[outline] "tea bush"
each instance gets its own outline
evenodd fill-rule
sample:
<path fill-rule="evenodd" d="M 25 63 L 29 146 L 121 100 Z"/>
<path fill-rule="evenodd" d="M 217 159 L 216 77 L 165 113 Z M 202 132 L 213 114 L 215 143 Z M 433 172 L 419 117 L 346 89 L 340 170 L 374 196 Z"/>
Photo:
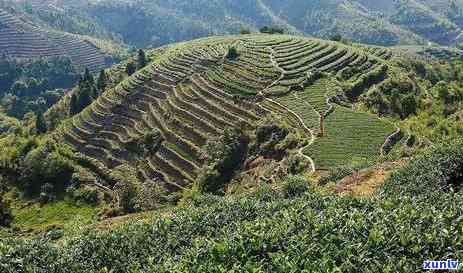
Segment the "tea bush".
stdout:
<path fill-rule="evenodd" d="M 282 272 L 420 272 L 424 259 L 463 259 L 463 195 L 459 187 L 463 160 L 463 142 L 459 141 L 441 145 L 412 160 L 410 165 L 392 175 L 378 195 L 363 199 L 347 196 L 341 196 L 300 187 L 305 181 L 299 178 L 284 187 L 287 193 L 298 193 L 282 195 L 268 185 L 262 190 L 237 196 L 221 196 L 204 195 L 180 208 L 172 209 L 168 216 L 161 216 L 155 213 L 149 220 L 130 223 L 110 231 L 91 231 L 69 239 L 56 246 L 49 237 L 30 239 L 0 239 L 0 272 L 74 272 Z"/>

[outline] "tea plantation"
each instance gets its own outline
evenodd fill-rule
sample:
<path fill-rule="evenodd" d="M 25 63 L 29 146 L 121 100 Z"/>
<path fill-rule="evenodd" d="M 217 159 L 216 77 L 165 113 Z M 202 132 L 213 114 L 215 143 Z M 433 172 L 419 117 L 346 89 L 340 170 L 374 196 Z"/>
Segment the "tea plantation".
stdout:
<path fill-rule="evenodd" d="M 146 221 L 134 222 L 110 231 L 89 231 L 56 244 L 46 236 L 31 240 L 0 240 L 0 269 L 4 272 L 222 272 L 421 272 L 423 260 L 450 259 L 463 259 L 463 220 L 461 182 L 463 162 L 463 142 L 442 144 L 415 158 L 406 167 L 395 172 L 376 196 L 362 199 L 335 195 L 321 190 L 300 177 L 289 177 L 275 187 L 263 186 L 253 193 L 232 197 L 203 196 L 182 207 L 163 214 L 155 213 Z"/>

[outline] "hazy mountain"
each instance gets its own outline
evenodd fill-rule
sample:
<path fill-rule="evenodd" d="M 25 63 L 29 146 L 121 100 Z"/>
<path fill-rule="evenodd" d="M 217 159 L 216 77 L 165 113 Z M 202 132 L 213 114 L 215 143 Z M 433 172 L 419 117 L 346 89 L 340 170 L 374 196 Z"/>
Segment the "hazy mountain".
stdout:
<path fill-rule="evenodd" d="M 463 23 L 463 0 L 396 0 L 392 1 L 358 0 L 290 0 L 286 1 L 268 0 L 219 0 L 215 1 L 197 0 L 188 1 L 182 0 L 97 0 L 93 1 L 51 0 L 17 0 L 27 13 L 52 27 L 68 32 L 95 36 L 99 38 L 110 39 L 138 47 L 159 46 L 168 43 L 214 34 L 237 33 L 242 27 L 255 31 L 266 25 L 278 25 L 283 27 L 290 33 L 299 33 L 324 38 L 328 38 L 337 33 L 358 42 L 381 45 L 426 44 L 430 42 L 442 45 L 456 45 L 462 42 L 461 36 Z"/>

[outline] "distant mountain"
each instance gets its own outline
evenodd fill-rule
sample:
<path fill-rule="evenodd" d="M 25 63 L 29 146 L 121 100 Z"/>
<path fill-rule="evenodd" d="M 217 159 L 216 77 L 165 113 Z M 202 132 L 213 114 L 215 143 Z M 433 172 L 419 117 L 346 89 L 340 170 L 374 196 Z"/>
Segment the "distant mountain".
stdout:
<path fill-rule="evenodd" d="M 175 42 L 211 35 L 237 33 L 243 28 L 255 31 L 266 25 L 277 25 L 283 27 L 288 33 L 327 38 L 337 34 L 357 42 L 387 46 L 398 45 L 427 45 L 432 44 L 448 46 L 456 46 L 463 43 L 463 0 L 289 0 L 285 1 L 275 0 L 218 0 L 214 1 L 198 0 L 86 0 L 79 1 L 67 0 L 14 0 L 37 24 L 44 24 L 58 30 L 82 35 L 87 35 L 119 43 L 123 43 L 136 47 L 155 47 Z"/>
<path fill-rule="evenodd" d="M 49 57 L 66 56 L 76 65 L 89 68 L 92 71 L 97 71 L 112 64 L 114 55 L 117 55 L 119 45 L 90 36 L 77 33 L 66 32 L 46 22 L 41 20 L 39 16 L 32 16 L 35 14 L 26 12 L 38 9 L 47 2 L 36 0 L 28 6 L 17 5 L 14 3 L 6 3 L 0 4 L 0 55 L 9 57 L 18 58 L 33 59 L 39 57 Z M 50 13 L 54 9 L 59 10 L 56 6 L 52 6 L 49 2 Z"/>

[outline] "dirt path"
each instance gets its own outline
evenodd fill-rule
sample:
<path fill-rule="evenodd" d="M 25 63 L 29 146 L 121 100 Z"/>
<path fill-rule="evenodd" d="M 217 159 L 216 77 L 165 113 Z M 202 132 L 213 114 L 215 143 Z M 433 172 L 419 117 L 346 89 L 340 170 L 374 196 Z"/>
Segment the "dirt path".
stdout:
<path fill-rule="evenodd" d="M 298 155 L 306 159 L 310 162 L 311 168 L 311 173 L 314 173 L 316 170 L 315 164 L 312 158 L 304 154 L 303 151 L 308 147 L 314 143 L 315 139 L 315 134 L 311 129 L 307 127 L 302 118 L 296 113 L 285 106 L 269 98 L 264 99 L 268 101 L 273 104 L 277 105 L 286 111 L 299 121 L 299 123 L 302 128 L 310 137 L 309 143 L 306 145 L 298 149 Z M 284 78 L 286 71 L 280 67 L 274 57 L 275 55 L 275 50 L 270 46 L 266 48 L 270 50 L 270 59 L 274 67 L 279 70 L 281 74 L 279 78 L 264 89 L 259 92 L 259 95 L 264 95 L 264 91 L 276 85 Z"/>
<path fill-rule="evenodd" d="M 346 194 L 358 197 L 365 197 L 369 196 L 373 194 L 384 184 L 385 180 L 389 177 L 393 170 L 406 164 L 405 160 L 395 162 L 386 162 L 380 165 L 358 171 L 344 178 L 337 183 L 334 189 L 334 192 L 340 194 Z"/>
<path fill-rule="evenodd" d="M 310 137 L 309 143 L 298 150 L 298 154 L 304 158 L 306 158 L 311 164 L 311 172 L 313 173 L 316 171 L 315 164 L 312 158 L 304 154 L 303 151 L 308 147 L 314 143 L 315 139 L 315 135 L 311 129 L 306 126 L 302 118 L 297 114 L 296 113 L 285 106 L 271 99 L 268 98 L 264 99 L 270 102 L 270 103 L 275 104 L 284 109 L 291 115 L 298 120 L 299 124 L 302 128 Z"/>

